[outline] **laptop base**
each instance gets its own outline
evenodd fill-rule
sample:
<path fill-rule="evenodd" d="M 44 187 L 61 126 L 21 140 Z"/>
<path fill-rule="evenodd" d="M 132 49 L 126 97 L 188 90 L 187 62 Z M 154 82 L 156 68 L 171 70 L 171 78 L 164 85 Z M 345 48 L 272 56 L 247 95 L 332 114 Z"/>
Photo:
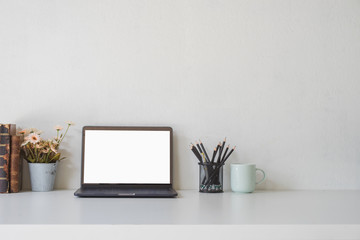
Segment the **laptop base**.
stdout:
<path fill-rule="evenodd" d="M 147 197 L 156 198 L 172 198 L 178 195 L 176 191 L 170 187 L 171 188 L 159 188 L 155 189 L 141 188 L 137 188 L 133 189 L 127 188 L 123 189 L 117 188 L 107 188 L 103 189 L 89 188 L 80 188 L 73 194 L 78 197 L 109 197 L 132 198 L 149 198 Z"/>

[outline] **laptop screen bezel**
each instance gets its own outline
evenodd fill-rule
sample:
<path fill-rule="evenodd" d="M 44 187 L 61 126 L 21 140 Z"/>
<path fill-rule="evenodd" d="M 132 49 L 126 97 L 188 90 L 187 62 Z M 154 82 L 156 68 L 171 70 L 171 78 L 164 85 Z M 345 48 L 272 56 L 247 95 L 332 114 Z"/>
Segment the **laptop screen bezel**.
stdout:
<path fill-rule="evenodd" d="M 171 187 L 173 183 L 173 129 L 170 127 L 163 127 L 131 126 L 84 126 L 82 130 L 82 145 L 81 160 L 82 158 L 81 167 L 81 187 L 96 187 L 100 186 L 105 187 L 109 186 L 110 187 L 117 187 L 115 186 L 124 187 L 140 187 L 144 186 L 161 187 Z M 109 130 L 109 131 L 113 130 L 117 131 L 122 130 L 129 131 L 169 131 L 170 135 L 170 170 L 169 168 L 170 174 L 170 183 L 168 184 L 140 183 L 131 183 L 133 184 L 123 183 L 84 183 L 84 168 L 85 154 L 84 156 L 85 150 L 85 132 L 88 130 Z"/>

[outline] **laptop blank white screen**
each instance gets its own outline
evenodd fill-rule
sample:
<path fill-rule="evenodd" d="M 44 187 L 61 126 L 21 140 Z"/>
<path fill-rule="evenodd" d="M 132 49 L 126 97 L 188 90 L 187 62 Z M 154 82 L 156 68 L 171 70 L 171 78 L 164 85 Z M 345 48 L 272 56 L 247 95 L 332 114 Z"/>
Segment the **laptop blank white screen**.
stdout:
<path fill-rule="evenodd" d="M 138 130 L 85 130 L 84 169 L 84 183 L 89 184 L 103 183 L 116 184 L 170 184 L 170 131 Z"/>

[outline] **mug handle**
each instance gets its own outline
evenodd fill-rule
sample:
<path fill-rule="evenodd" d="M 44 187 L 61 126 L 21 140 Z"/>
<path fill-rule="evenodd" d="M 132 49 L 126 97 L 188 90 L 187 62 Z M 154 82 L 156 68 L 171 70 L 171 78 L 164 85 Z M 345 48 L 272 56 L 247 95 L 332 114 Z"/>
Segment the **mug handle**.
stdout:
<path fill-rule="evenodd" d="M 265 180 L 266 176 L 265 172 L 261 169 L 257 168 L 256 167 L 256 171 L 258 171 L 262 172 L 263 176 L 263 178 L 258 182 L 256 182 L 256 184 L 260 184 L 261 183 Z"/>

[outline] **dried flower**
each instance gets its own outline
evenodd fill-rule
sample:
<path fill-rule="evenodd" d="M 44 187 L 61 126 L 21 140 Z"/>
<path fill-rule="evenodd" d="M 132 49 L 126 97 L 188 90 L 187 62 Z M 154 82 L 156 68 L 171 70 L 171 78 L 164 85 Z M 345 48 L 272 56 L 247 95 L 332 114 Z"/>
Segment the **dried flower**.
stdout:
<path fill-rule="evenodd" d="M 55 130 L 59 131 L 63 129 L 63 127 L 59 125 L 57 125 L 53 128 L 55 128 Z"/>
<path fill-rule="evenodd" d="M 65 133 L 61 133 L 62 127 L 58 125 L 54 127 L 57 132 L 57 136 L 51 139 L 45 140 L 41 139 L 39 135 L 42 132 L 34 128 L 27 130 L 23 130 L 18 133 L 23 134 L 24 138 L 24 142 L 21 144 L 21 148 L 27 161 L 33 163 L 53 163 L 60 160 L 65 159 L 60 157 L 61 155 L 58 150 L 60 144 L 63 140 L 67 133 L 69 129 L 73 124 L 72 122 L 68 122 L 68 124 Z"/>
<path fill-rule="evenodd" d="M 41 150 L 43 153 L 47 153 L 51 150 L 49 148 L 45 148 Z"/>
<path fill-rule="evenodd" d="M 22 130 L 18 132 L 18 134 L 22 134 L 22 135 L 26 134 L 26 130 Z"/>
<path fill-rule="evenodd" d="M 53 153 L 58 153 L 58 151 L 57 151 L 55 146 L 51 144 L 50 147 L 51 151 L 55 152 Z"/>
<path fill-rule="evenodd" d="M 31 133 L 28 137 L 28 141 L 31 143 L 35 144 L 39 142 L 41 139 L 39 135 L 35 133 Z"/>
<path fill-rule="evenodd" d="M 66 125 L 67 123 L 70 127 L 71 126 L 75 125 L 75 123 L 71 121 L 66 121 Z"/>
<path fill-rule="evenodd" d="M 35 134 L 39 135 L 43 132 L 42 131 L 35 128 L 31 128 L 27 130 L 30 134 L 33 133 L 37 133 Z"/>
<path fill-rule="evenodd" d="M 21 148 L 22 147 L 28 144 L 29 142 L 28 138 L 23 139 L 26 140 L 21 144 Z"/>

